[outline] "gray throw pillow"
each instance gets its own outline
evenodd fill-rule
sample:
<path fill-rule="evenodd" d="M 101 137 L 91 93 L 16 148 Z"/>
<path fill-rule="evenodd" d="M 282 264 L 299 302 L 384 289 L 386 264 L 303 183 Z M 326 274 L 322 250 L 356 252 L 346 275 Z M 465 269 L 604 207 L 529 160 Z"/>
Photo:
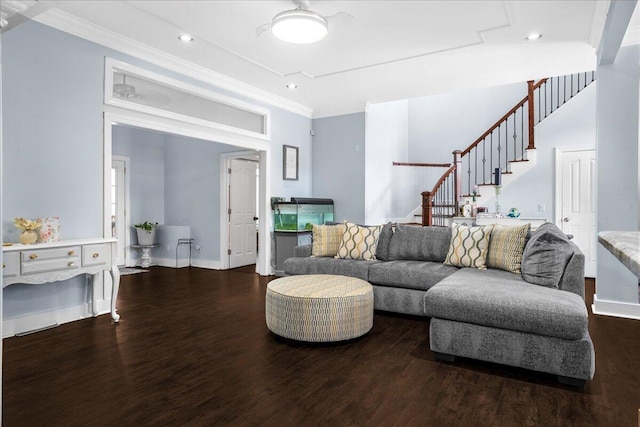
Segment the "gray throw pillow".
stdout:
<path fill-rule="evenodd" d="M 424 227 L 418 226 L 398 224 L 389 243 L 387 257 L 389 261 L 396 260 L 409 260 L 424 261 L 443 262 L 447 254 L 450 245 L 451 237 L 451 229 L 447 227 L 428 226 Z"/>
<path fill-rule="evenodd" d="M 521 268 L 523 279 L 530 283 L 548 287 L 557 288 L 565 270 L 567 264 L 573 254 L 573 248 L 569 240 L 563 232 L 556 226 L 550 223 L 545 223 L 537 229 L 527 243 L 523 252 Z"/>
<path fill-rule="evenodd" d="M 376 259 L 383 261 L 388 261 L 388 246 L 390 242 L 393 235 L 393 225 L 390 221 L 382 227 L 379 237 L 376 252 Z"/>

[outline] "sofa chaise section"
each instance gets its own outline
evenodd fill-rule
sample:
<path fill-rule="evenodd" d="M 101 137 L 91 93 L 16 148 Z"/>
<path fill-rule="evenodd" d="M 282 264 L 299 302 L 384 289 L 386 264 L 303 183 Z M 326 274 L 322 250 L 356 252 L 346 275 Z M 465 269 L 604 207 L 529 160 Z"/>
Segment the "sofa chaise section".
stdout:
<path fill-rule="evenodd" d="M 578 386 L 593 378 L 595 366 L 594 348 L 588 332 L 588 315 L 582 295 L 584 286 L 576 287 L 576 281 L 568 278 L 567 271 L 584 271 L 584 257 L 572 242 L 574 253 L 565 271 L 565 281 L 560 281 L 560 287 L 565 286 L 569 290 L 540 286 L 525 282 L 521 276 L 498 270 L 485 270 L 463 269 L 442 280 L 425 294 L 425 309 L 428 316 L 432 317 L 430 325 L 430 348 L 440 360 L 451 360 L 458 356 L 525 368 L 557 375 L 562 382 Z"/>

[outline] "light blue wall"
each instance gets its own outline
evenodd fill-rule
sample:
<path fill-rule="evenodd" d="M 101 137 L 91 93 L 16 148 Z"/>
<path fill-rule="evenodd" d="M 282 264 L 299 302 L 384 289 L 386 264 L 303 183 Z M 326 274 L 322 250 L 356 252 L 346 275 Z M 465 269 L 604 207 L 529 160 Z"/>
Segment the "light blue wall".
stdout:
<path fill-rule="evenodd" d="M 192 251 L 192 259 L 197 265 L 197 260 L 202 260 L 210 265 L 220 261 L 219 241 L 220 237 L 220 154 L 238 151 L 237 147 L 213 142 L 122 126 L 113 126 L 113 155 L 129 157 L 130 204 L 129 208 L 131 224 L 148 221 L 171 225 L 191 225 L 191 237 L 195 239 L 194 248 L 198 245 L 201 249 Z M 161 248 L 155 248 L 153 255 L 171 259 L 174 253 L 164 254 Z M 130 241 L 135 243 L 136 237 L 132 226 Z"/>
<path fill-rule="evenodd" d="M 613 64 L 598 67 L 597 107 L 598 219 L 598 231 L 638 231 L 638 176 L 639 142 L 638 135 L 640 63 L 640 47 L 636 45 L 621 48 Z M 604 248 L 598 244 L 596 292 L 599 300 L 603 300 L 632 303 L 638 303 L 638 279 Z"/>
<path fill-rule="evenodd" d="M 165 211 L 165 134 L 139 129 L 121 126 L 113 126 L 112 149 L 112 154 L 120 156 L 129 157 L 130 161 L 127 172 L 129 174 L 130 190 L 129 220 L 132 225 L 146 221 L 164 223 Z M 136 237 L 132 238 L 131 242 L 136 242 Z"/>
<path fill-rule="evenodd" d="M 220 261 L 220 154 L 237 151 L 237 147 L 177 136 L 167 135 L 166 139 L 165 178 L 165 223 L 171 225 L 191 225 L 191 237 L 195 239 L 193 247 L 200 246 L 200 251 L 192 250 L 192 260 Z"/>
<path fill-rule="evenodd" d="M 313 138 L 313 189 L 312 193 L 314 197 L 334 199 L 335 219 L 338 223 L 345 220 L 357 223 L 363 224 L 365 220 L 364 205 L 365 183 L 365 113 L 356 113 L 346 115 L 315 119 L 313 123 L 315 134 Z"/>
<path fill-rule="evenodd" d="M 14 28 L 2 34 L 3 95 L 3 146 L 2 150 L 3 198 L 2 213 L 3 241 L 17 241 L 17 233 L 11 221 L 15 217 L 61 216 L 62 239 L 102 236 L 103 232 L 103 90 L 105 56 L 110 57 L 269 109 L 271 113 L 273 171 L 269 177 L 273 194 L 311 196 L 311 119 L 263 104 L 164 69 L 85 40 L 31 21 Z M 77 305 L 88 301 L 83 278 L 77 278 L 46 287 L 31 287 L 27 292 L 21 284 L 4 290 L 5 318 L 55 309 L 67 305 Z M 301 167 L 300 181 L 288 184 L 282 181 L 281 156 L 283 143 L 300 147 Z M 151 218 L 156 209 L 140 211 L 141 218 Z"/>

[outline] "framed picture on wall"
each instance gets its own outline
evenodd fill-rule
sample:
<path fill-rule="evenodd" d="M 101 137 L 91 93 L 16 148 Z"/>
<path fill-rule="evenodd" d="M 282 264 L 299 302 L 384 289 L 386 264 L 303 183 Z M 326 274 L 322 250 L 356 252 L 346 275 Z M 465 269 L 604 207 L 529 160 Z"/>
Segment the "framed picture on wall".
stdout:
<path fill-rule="evenodd" d="M 299 148 L 294 146 L 284 145 L 283 148 L 283 180 L 291 180 L 296 181 L 300 178 L 298 177 L 299 171 L 299 155 L 298 157 Z"/>

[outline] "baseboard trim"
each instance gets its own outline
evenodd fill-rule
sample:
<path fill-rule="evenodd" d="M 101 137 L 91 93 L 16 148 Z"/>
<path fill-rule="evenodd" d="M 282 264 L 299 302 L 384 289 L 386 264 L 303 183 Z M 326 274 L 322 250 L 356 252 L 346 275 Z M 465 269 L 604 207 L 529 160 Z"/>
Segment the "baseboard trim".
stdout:
<path fill-rule="evenodd" d="M 91 303 L 87 303 L 79 305 L 56 310 L 32 314 L 10 319 L 3 319 L 2 326 L 2 337 L 4 338 L 32 333 L 58 326 L 58 325 L 92 317 Z M 97 306 L 99 315 L 110 313 L 110 300 L 103 300 L 98 302 Z"/>
<path fill-rule="evenodd" d="M 592 305 L 592 311 L 594 314 L 640 320 L 640 304 L 637 304 L 604 300 L 600 300 L 597 298 L 597 294 L 594 294 L 594 302 Z"/>
<path fill-rule="evenodd" d="M 195 260 L 192 260 L 192 266 L 195 267 L 203 268 L 208 269 L 221 270 L 221 262 L 218 260 L 208 260 L 199 259 Z"/>
<path fill-rule="evenodd" d="M 152 260 L 153 261 L 152 265 L 162 266 L 163 267 L 176 268 L 176 258 L 161 258 L 153 257 Z M 189 262 L 188 258 L 178 258 L 178 263 L 177 268 L 189 267 Z"/>

